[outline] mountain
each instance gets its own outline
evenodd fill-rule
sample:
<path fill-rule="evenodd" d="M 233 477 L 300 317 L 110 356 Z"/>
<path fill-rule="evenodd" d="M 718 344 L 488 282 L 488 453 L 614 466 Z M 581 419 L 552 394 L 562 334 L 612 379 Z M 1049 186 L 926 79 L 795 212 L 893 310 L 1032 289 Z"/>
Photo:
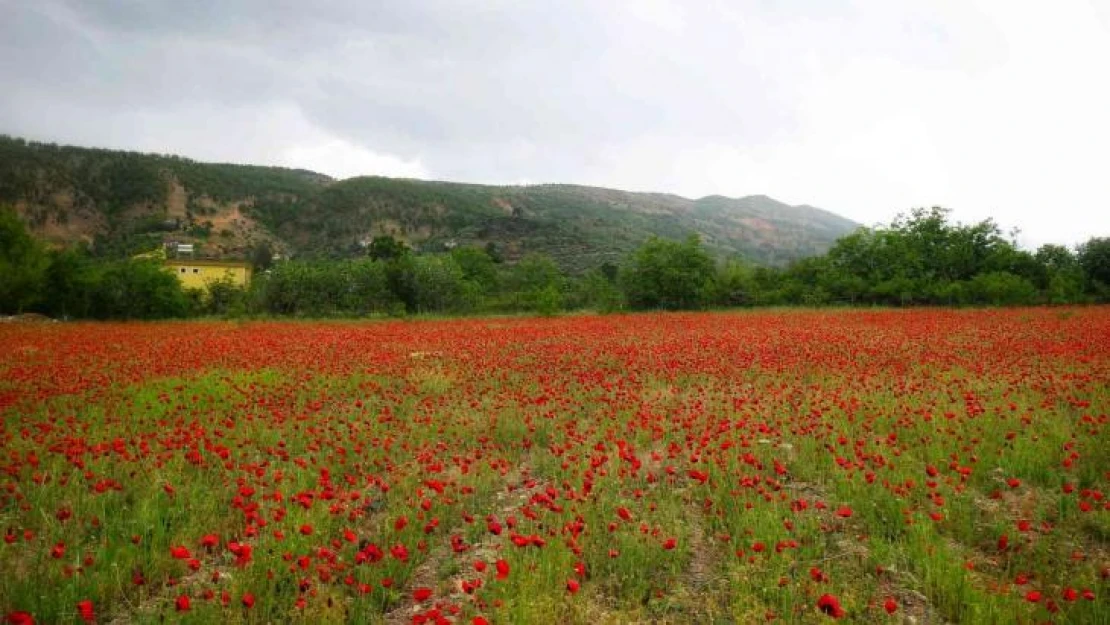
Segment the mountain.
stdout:
<path fill-rule="evenodd" d="M 651 235 L 679 239 L 698 232 L 709 251 L 721 256 L 739 256 L 759 264 L 779 265 L 798 258 L 825 252 L 834 240 L 858 227 L 857 223 L 812 206 L 791 206 L 762 195 L 734 198 L 711 196 L 694 200 L 668 194 L 631 192 L 575 185 L 496 186 L 367 176 L 338 180 L 311 171 L 273 167 L 200 163 L 182 157 L 53 145 L 0 136 L 0 203 L 12 205 L 37 236 L 54 243 L 88 242 L 98 253 L 123 255 L 151 249 L 169 240 L 191 243 L 206 256 L 242 257 L 262 241 L 286 255 L 339 257 L 358 254 L 374 236 L 389 234 L 422 251 L 434 251 L 465 244 L 494 244 L 509 261 L 534 251 L 550 255 L 567 271 L 577 272 L 607 261 L 617 262 Z"/>

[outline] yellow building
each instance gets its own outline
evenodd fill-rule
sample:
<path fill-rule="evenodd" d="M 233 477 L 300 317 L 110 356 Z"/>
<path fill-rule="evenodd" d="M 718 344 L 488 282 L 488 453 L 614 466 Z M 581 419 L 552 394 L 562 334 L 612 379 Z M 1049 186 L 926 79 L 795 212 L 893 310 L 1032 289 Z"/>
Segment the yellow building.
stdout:
<path fill-rule="evenodd" d="M 175 275 L 185 288 L 191 288 L 207 290 L 210 283 L 228 279 L 237 286 L 248 286 L 252 273 L 250 264 L 242 261 L 216 260 L 184 259 L 179 258 L 165 260 L 165 267 Z"/>

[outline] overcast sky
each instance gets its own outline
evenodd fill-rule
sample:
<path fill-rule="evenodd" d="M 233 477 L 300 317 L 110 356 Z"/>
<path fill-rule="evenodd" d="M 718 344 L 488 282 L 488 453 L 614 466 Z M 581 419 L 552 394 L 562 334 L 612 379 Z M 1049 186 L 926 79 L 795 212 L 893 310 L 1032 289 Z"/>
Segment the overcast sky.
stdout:
<path fill-rule="evenodd" d="M 570 182 L 690 196 L 766 194 L 789 203 L 821 206 L 870 225 L 915 206 L 948 205 L 963 222 L 992 217 L 1005 228 L 1019 227 L 1021 244 L 1075 243 L 1110 231 L 1110 0 L 736 0 L 442 1 L 438 0 L 0 0 L 0 133 L 62 143 L 180 154 L 197 159 L 305 167 L 340 177 L 369 174 L 494 183 Z"/>

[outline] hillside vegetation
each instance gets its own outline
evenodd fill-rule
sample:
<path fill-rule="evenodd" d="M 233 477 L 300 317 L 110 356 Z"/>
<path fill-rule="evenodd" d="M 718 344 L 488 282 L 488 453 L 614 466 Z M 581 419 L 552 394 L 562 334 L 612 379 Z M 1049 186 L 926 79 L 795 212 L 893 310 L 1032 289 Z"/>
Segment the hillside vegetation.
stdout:
<path fill-rule="evenodd" d="M 123 256 L 154 248 L 166 240 L 194 243 L 204 256 L 246 257 L 254 247 L 264 243 L 286 255 L 336 259 L 364 255 L 364 246 L 376 236 L 391 235 L 418 251 L 433 252 L 466 245 L 489 246 L 511 262 L 535 252 L 552 257 L 561 269 L 574 275 L 609 262 L 615 263 L 652 236 L 679 240 L 697 233 L 709 251 L 719 257 L 741 257 L 752 263 L 776 266 L 826 252 L 837 238 L 854 230 L 859 224 L 810 206 L 791 206 L 761 195 L 733 199 L 715 196 L 693 200 L 669 194 L 639 193 L 571 185 L 495 186 L 372 177 L 338 180 L 310 171 L 271 167 L 199 163 L 181 157 L 51 145 L 0 136 L 0 203 L 11 204 L 36 237 L 54 243 L 88 242 L 99 256 Z"/>

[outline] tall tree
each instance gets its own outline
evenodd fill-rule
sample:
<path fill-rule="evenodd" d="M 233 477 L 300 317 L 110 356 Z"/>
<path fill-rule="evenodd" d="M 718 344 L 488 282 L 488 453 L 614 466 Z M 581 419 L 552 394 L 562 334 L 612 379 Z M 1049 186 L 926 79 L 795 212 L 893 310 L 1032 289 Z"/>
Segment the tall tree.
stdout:
<path fill-rule="evenodd" d="M 48 258 L 42 247 L 27 231 L 23 223 L 13 210 L 0 207 L 0 312 L 17 313 L 26 311 L 42 300 L 48 265 Z"/>
<path fill-rule="evenodd" d="M 697 235 L 692 235 L 683 241 L 672 241 L 653 237 L 638 248 L 633 254 L 622 276 L 622 283 L 629 303 L 633 308 L 648 309 L 695 309 L 703 307 L 708 301 L 714 273 L 714 264 L 711 258 L 704 250 Z"/>

